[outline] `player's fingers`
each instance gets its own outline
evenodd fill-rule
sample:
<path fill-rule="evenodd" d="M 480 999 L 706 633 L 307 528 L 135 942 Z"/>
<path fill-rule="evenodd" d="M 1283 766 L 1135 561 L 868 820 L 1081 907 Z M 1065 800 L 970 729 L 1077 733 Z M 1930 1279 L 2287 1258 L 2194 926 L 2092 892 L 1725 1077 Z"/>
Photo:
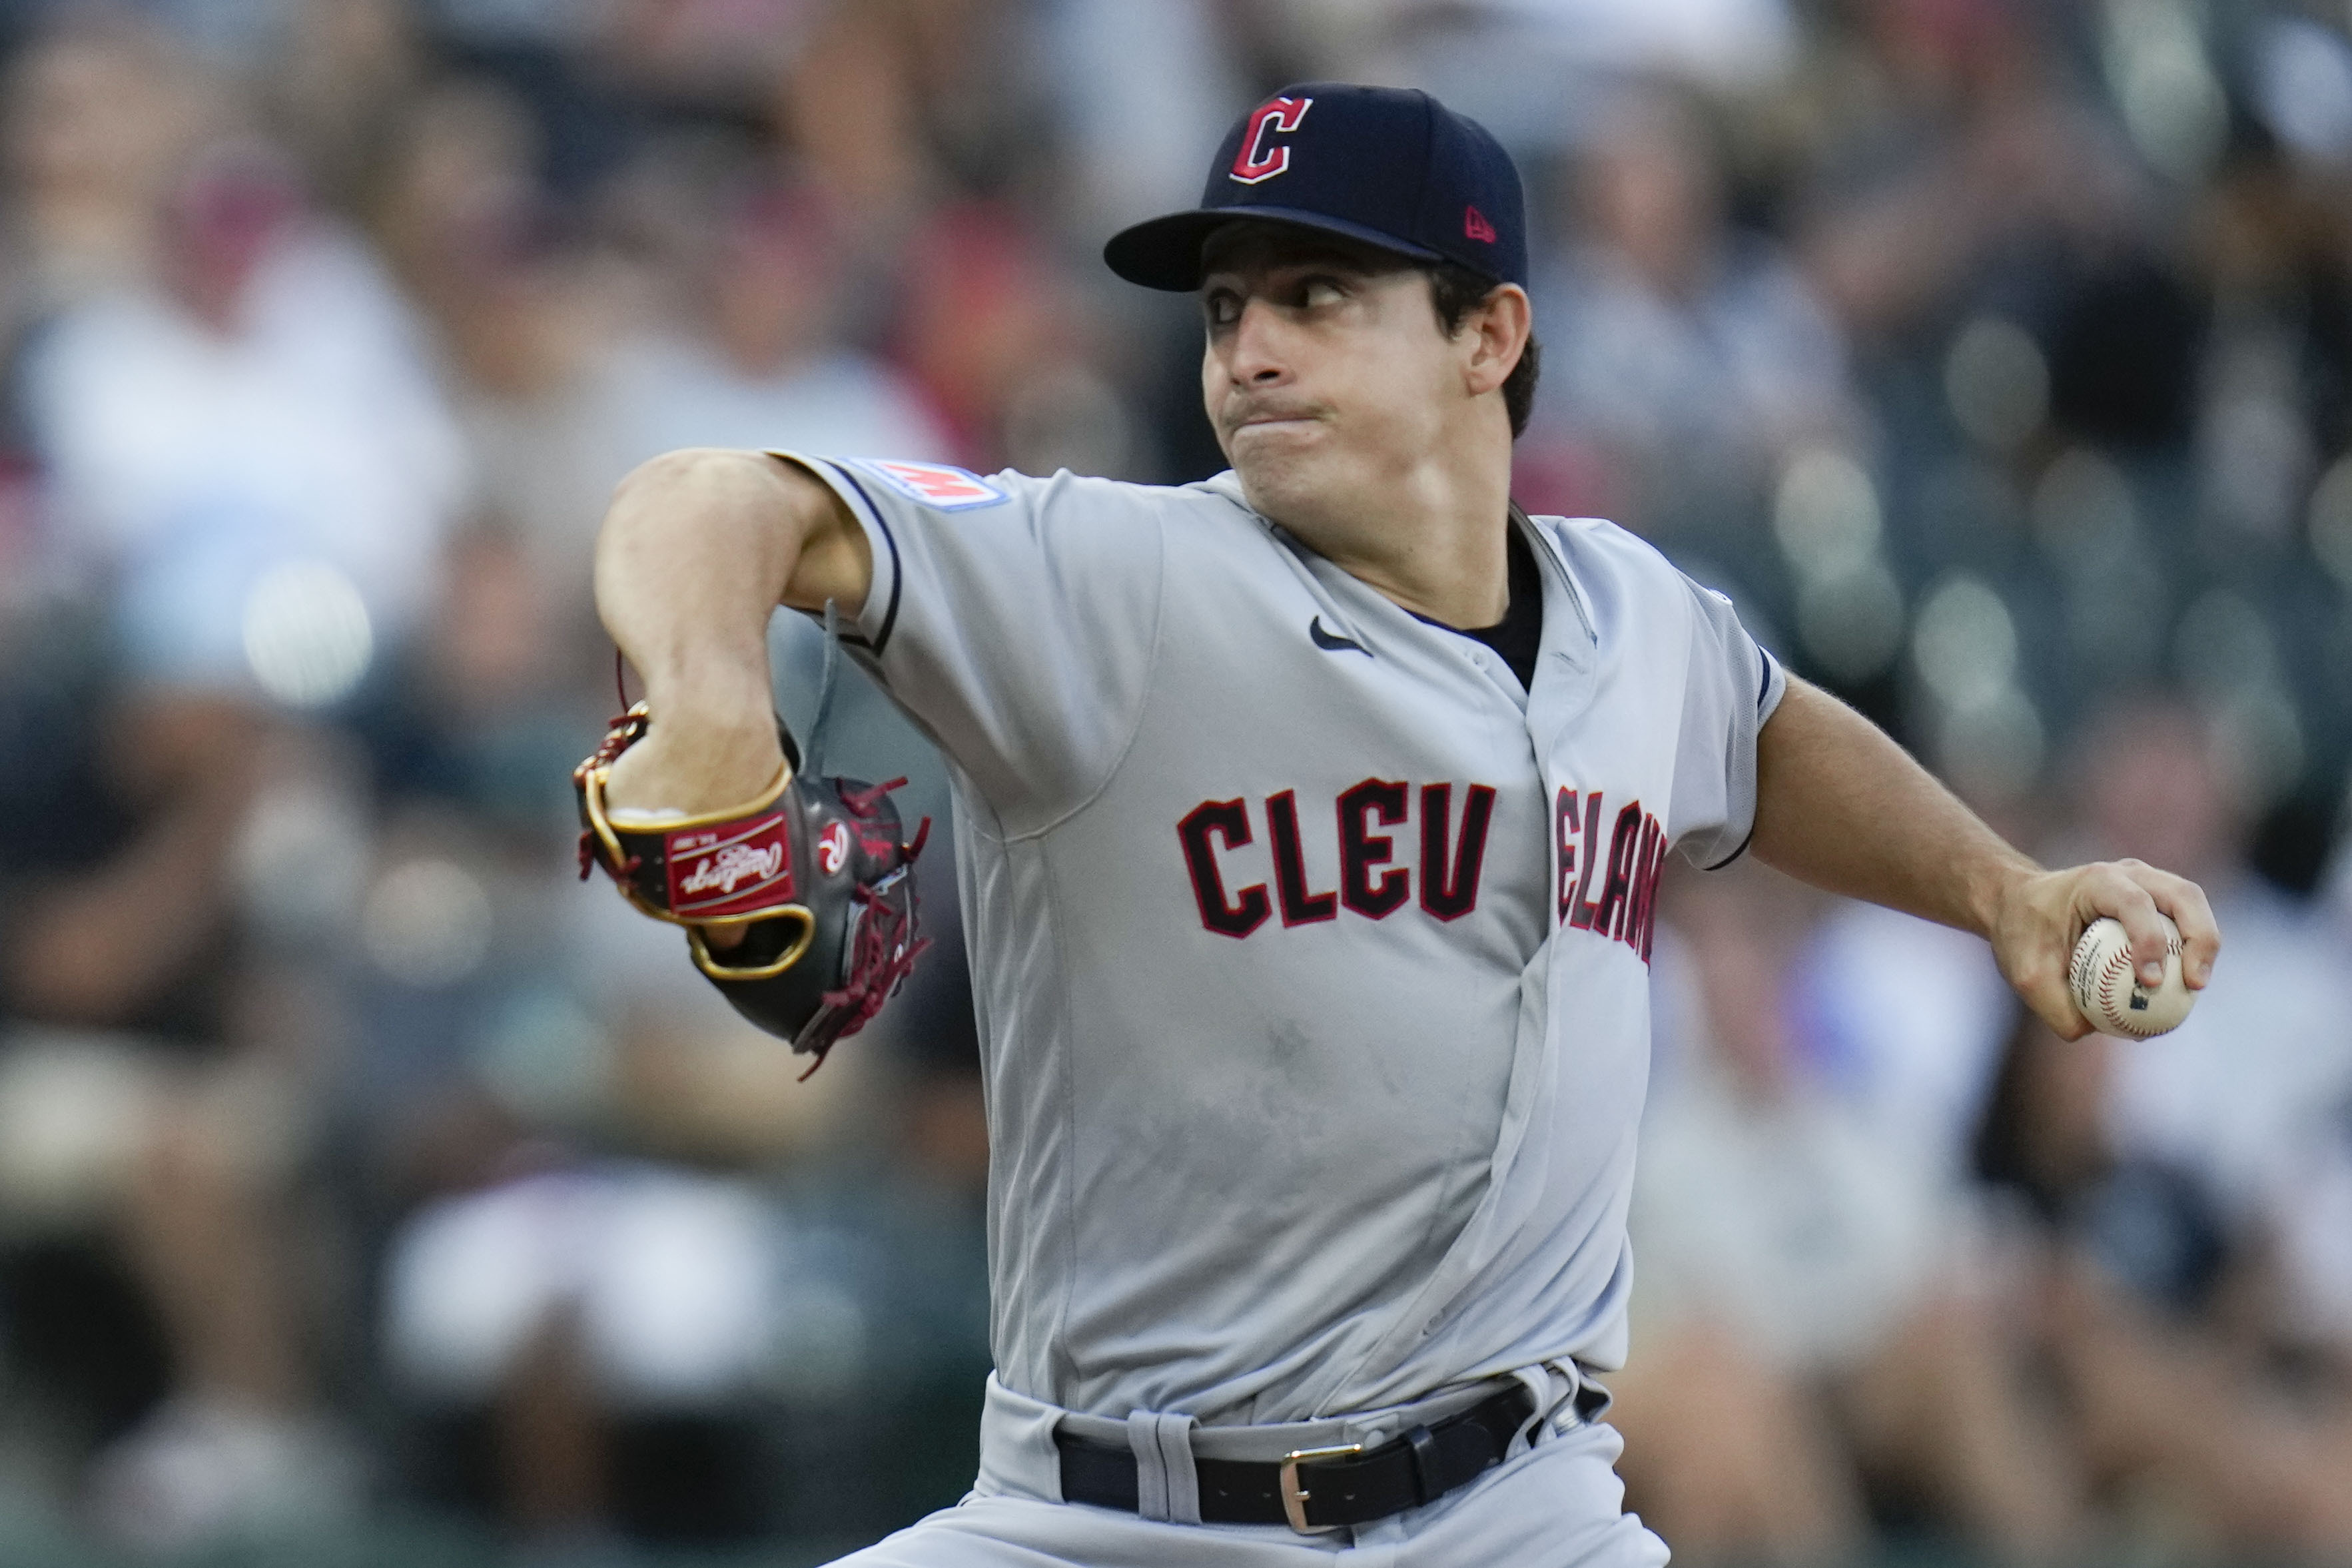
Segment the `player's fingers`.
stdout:
<path fill-rule="evenodd" d="M 2201 887 L 2188 879 L 2151 867 L 2139 867 L 2130 873 L 2148 891 L 2158 907 L 2173 921 L 2183 940 L 2182 972 L 2184 982 L 2191 989 L 2201 989 L 2208 984 L 2222 942 L 2218 924 Z"/>
<path fill-rule="evenodd" d="M 2142 984 L 2152 987 L 2161 982 L 2171 934 L 2166 928 L 2154 898 L 2135 874 L 2153 869 L 2135 861 L 2096 864 L 2084 868 L 2077 901 L 2087 921 L 2105 915 L 2116 919 L 2125 929 L 2136 970 Z"/>

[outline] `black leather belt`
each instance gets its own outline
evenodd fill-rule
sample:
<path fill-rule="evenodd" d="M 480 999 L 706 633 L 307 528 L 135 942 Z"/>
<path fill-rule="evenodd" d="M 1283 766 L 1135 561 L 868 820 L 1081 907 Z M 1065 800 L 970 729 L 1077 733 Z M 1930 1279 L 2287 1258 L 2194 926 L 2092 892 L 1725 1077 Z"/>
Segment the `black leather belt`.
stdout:
<path fill-rule="evenodd" d="M 1500 1462 L 1512 1439 L 1536 1412 L 1526 1385 L 1514 1383 L 1474 1406 L 1367 1450 L 1360 1444 L 1297 1451 L 1276 1462 L 1248 1462 L 1195 1458 L 1201 1519 L 1211 1523 L 1286 1524 L 1303 1533 L 1316 1533 L 1374 1521 L 1434 1500 Z M 1130 1447 L 1099 1444 L 1057 1430 L 1063 1497 L 1067 1501 L 1139 1511 L 1137 1461 Z"/>

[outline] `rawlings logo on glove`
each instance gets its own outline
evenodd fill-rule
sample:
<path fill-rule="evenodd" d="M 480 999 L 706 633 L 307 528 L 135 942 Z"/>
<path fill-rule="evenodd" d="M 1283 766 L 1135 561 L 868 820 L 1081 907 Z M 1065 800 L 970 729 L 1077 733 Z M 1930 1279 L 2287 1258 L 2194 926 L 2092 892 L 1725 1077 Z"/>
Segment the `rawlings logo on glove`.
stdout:
<path fill-rule="evenodd" d="M 724 912 L 724 906 L 734 900 L 723 898 L 708 910 L 683 897 L 716 889 L 722 895 L 732 895 L 738 883 L 749 879 L 754 884 L 747 897 L 757 899 L 772 892 L 775 897 L 790 898 L 792 890 L 787 846 L 783 841 L 784 818 L 774 816 L 753 825 L 742 841 L 733 842 L 689 862 L 691 869 L 672 886 L 670 906 L 675 912 L 689 916 L 705 912 Z M 668 853 L 674 879 L 681 847 L 675 835 Z"/>
<path fill-rule="evenodd" d="M 612 763 L 650 729 L 648 706 L 641 702 L 615 721 L 599 748 L 572 772 L 581 816 L 580 876 L 601 865 L 630 902 L 648 916 L 685 926 L 694 962 L 746 1019 L 818 1059 L 839 1039 L 856 1033 L 899 987 L 929 942 L 917 939 L 917 900 L 910 868 L 929 833 L 927 818 L 908 843 L 899 840 L 900 820 L 887 795 L 906 780 L 874 785 L 843 778 L 800 778 L 792 760 L 761 795 L 731 810 L 685 818 L 609 812 L 603 796 Z M 704 933 L 711 926 L 741 927 L 744 937 L 724 955 L 712 950 Z M 792 738 L 778 722 L 787 759 L 795 757 Z"/>

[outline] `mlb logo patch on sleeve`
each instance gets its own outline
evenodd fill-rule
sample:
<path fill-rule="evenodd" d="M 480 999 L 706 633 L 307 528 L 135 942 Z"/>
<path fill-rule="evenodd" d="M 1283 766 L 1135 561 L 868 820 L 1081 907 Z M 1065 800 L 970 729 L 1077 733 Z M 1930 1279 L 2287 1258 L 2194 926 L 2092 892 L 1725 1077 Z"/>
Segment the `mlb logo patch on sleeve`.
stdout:
<path fill-rule="evenodd" d="M 913 500 L 940 510 L 959 510 L 996 505 L 1010 499 L 1007 492 L 989 480 L 953 466 L 864 458 L 856 461 Z"/>

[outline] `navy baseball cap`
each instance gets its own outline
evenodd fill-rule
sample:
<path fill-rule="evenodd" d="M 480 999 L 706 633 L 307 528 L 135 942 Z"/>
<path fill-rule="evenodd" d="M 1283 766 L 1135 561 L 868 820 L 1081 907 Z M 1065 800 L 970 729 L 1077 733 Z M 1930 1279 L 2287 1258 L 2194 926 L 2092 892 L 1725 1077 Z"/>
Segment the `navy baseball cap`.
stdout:
<path fill-rule="evenodd" d="M 1286 88 L 1243 117 L 1223 140 L 1198 208 L 1168 215 L 1126 228 L 1106 243 L 1104 259 L 1122 279 L 1172 292 L 1196 289 L 1202 280 L 1202 248 L 1212 231 L 1238 218 L 1275 221 L 1341 235 L 1416 260 L 1454 262 L 1497 282 L 1528 283 L 1523 191 L 1508 153 L 1484 128 L 1418 90 L 1334 83 L 1303 83 Z"/>

